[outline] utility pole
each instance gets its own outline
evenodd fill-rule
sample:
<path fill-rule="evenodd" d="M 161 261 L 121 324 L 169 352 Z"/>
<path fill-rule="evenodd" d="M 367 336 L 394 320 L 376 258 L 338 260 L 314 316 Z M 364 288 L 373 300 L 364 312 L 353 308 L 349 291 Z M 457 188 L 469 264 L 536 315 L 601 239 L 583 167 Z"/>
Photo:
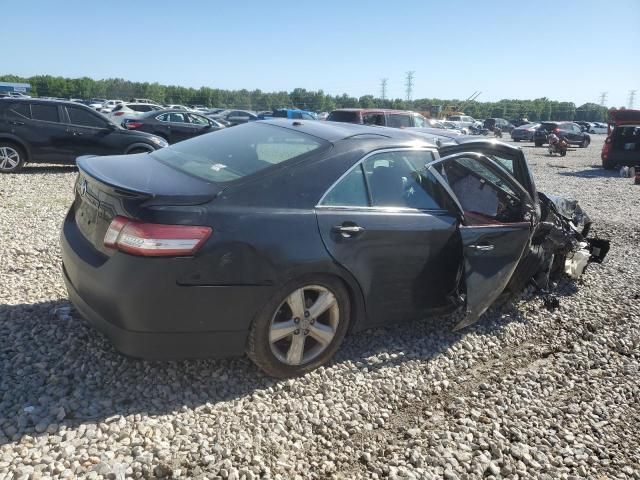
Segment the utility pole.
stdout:
<path fill-rule="evenodd" d="M 413 81 L 415 72 L 413 71 L 410 71 L 406 72 L 406 91 L 407 101 L 411 101 L 412 95 L 413 85 Z"/>
<path fill-rule="evenodd" d="M 636 90 L 630 90 L 629 94 L 628 107 L 629 109 L 633 109 L 634 105 L 634 100 L 636 92 Z"/>
<path fill-rule="evenodd" d="M 388 79 L 386 78 L 382 78 L 381 81 L 381 98 L 382 100 L 386 100 L 387 96 L 387 83 Z"/>
<path fill-rule="evenodd" d="M 604 108 L 607 98 L 608 92 L 601 92 L 600 97 L 600 106 L 603 106 Z"/>

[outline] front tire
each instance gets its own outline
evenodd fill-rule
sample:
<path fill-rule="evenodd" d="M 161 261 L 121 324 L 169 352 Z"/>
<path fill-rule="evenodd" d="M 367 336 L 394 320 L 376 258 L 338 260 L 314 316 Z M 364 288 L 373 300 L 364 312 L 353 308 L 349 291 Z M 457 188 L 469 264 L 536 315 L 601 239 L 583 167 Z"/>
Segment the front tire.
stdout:
<path fill-rule="evenodd" d="M 275 295 L 255 318 L 249 333 L 246 352 L 249 357 L 259 368 L 272 377 L 281 378 L 295 377 L 306 373 L 326 363 L 331 359 L 342 343 L 347 332 L 350 320 L 350 301 L 348 293 L 340 280 L 334 277 L 322 275 L 312 275 L 290 282 Z"/>
<path fill-rule="evenodd" d="M 589 146 L 590 142 L 591 141 L 587 138 L 586 137 L 580 145 L 581 148 L 585 148 Z"/>
<path fill-rule="evenodd" d="M 22 169 L 26 161 L 26 155 L 23 149 L 16 145 L 10 142 L 0 141 L 0 173 L 17 173 Z"/>

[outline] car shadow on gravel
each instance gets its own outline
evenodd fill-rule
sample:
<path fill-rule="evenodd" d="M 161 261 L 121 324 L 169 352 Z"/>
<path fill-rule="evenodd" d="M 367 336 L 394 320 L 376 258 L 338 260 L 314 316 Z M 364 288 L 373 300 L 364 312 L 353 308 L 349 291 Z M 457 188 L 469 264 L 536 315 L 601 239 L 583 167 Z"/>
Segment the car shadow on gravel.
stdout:
<path fill-rule="evenodd" d="M 77 167 L 72 165 L 27 165 L 18 173 L 21 175 L 34 174 L 53 173 L 51 174 L 70 173 L 77 172 Z"/>
<path fill-rule="evenodd" d="M 280 381 L 267 377 L 246 358 L 160 362 L 152 362 L 129 358 L 118 353 L 105 338 L 74 313 L 68 301 L 62 300 L 35 304 L 0 305 L 0 444 L 19 441 L 23 436 L 57 432 L 63 426 L 67 429 L 78 427 L 82 423 L 108 423 L 122 416 L 138 414 L 153 416 L 170 414 L 185 408 L 200 410 L 207 414 L 211 405 L 248 395 L 280 384 L 287 389 L 288 380 Z M 354 374 L 354 370 L 371 371 L 404 363 L 412 360 L 427 361 L 447 351 L 471 332 L 489 336 L 513 322 L 526 323 L 526 317 L 511 303 L 487 312 L 478 323 L 459 332 L 451 331 L 456 319 L 452 315 L 357 332 L 347 337 L 334 362 L 338 367 L 320 374 L 341 376 Z M 566 295 L 573 294 L 570 281 L 561 290 Z"/>
<path fill-rule="evenodd" d="M 607 170 L 599 166 L 594 166 L 590 168 L 578 171 L 558 172 L 559 175 L 574 177 L 585 178 L 613 178 L 617 177 L 620 178 L 620 173 L 616 170 Z"/>

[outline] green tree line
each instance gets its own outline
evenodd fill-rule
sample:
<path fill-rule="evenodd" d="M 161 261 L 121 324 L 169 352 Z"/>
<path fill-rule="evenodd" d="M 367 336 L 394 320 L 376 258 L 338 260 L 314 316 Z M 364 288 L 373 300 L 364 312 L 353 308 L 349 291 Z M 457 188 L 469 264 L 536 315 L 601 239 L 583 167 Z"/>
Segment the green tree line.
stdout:
<path fill-rule="evenodd" d="M 165 104 L 203 105 L 213 107 L 258 110 L 270 110 L 276 108 L 301 108 L 319 112 L 348 107 L 405 109 L 418 111 L 435 117 L 438 105 L 445 112 L 461 111 L 476 118 L 487 118 L 496 117 L 510 119 L 526 118 L 532 121 L 567 120 L 606 121 L 608 108 L 592 103 L 577 106 L 573 103 L 542 98 L 531 100 L 502 100 L 495 102 L 468 102 L 458 99 L 425 98 L 408 101 L 401 99 L 383 99 L 370 95 L 355 97 L 347 95 L 328 95 L 321 90 L 313 91 L 297 88 L 292 91 L 266 92 L 259 90 L 226 90 L 207 87 L 194 88 L 145 82 L 134 82 L 119 78 L 96 80 L 87 77 L 77 78 L 68 78 L 45 75 L 39 75 L 25 78 L 13 75 L 2 75 L 0 81 L 30 83 L 32 96 L 88 99 L 93 98 L 121 99 L 146 98 Z"/>

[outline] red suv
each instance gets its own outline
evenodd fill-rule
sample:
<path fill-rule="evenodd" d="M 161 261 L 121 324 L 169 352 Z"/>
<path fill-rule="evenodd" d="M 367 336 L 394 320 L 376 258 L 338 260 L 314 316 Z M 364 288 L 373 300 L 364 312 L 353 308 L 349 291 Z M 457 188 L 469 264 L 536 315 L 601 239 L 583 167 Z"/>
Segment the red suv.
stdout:
<path fill-rule="evenodd" d="M 609 111 L 609 120 L 608 135 L 603 146 L 601 156 L 602 164 L 605 169 L 614 169 L 620 166 L 640 166 L 640 110 L 613 110 Z"/>
<path fill-rule="evenodd" d="M 383 109 L 344 108 L 332 111 L 327 118 L 327 121 L 384 126 L 396 128 L 419 127 L 425 128 L 430 126 L 427 122 L 426 118 L 416 112 L 399 110 Z"/>

